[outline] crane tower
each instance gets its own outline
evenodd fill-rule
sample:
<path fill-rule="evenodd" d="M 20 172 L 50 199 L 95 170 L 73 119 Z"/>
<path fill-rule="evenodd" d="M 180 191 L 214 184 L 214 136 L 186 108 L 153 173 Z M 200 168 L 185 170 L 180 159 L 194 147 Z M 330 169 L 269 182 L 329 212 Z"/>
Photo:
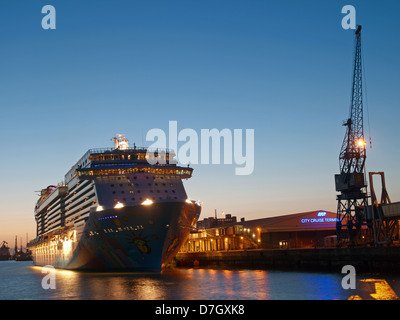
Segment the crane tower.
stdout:
<path fill-rule="evenodd" d="M 339 244 L 344 242 L 353 243 L 357 240 L 357 237 L 364 221 L 364 209 L 368 205 L 367 201 L 365 167 L 366 151 L 363 128 L 363 108 L 362 85 L 362 68 L 361 45 L 361 26 L 358 26 L 355 32 L 356 42 L 353 76 L 352 93 L 349 118 L 343 124 L 346 128 L 346 133 L 342 145 L 339 157 L 340 173 L 335 175 L 335 181 L 336 191 L 341 193 L 337 195 L 337 219 L 336 226 L 338 241 Z"/>

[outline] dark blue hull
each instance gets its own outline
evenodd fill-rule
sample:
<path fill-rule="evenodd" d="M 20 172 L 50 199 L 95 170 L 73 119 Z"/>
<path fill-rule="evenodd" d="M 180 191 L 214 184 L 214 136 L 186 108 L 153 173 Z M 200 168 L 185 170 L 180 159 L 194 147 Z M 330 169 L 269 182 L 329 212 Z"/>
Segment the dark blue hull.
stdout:
<path fill-rule="evenodd" d="M 153 271 L 160 270 L 169 263 L 176 254 L 188 236 L 191 228 L 195 225 L 202 207 L 194 203 L 182 202 L 156 202 L 148 206 L 144 205 L 129 206 L 116 209 L 110 209 L 97 212 L 91 212 L 82 232 L 82 230 L 72 228 L 60 231 L 56 234 L 47 235 L 45 240 L 31 248 L 36 265 L 50 265 L 61 268 L 87 270 L 122 270 Z"/>

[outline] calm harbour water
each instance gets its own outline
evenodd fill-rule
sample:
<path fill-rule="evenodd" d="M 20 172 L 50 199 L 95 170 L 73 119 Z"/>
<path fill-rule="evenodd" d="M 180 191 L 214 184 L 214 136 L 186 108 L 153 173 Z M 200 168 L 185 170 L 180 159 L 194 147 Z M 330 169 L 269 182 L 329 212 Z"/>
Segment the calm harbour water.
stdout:
<path fill-rule="evenodd" d="M 367 300 L 380 299 L 397 299 L 400 294 L 400 277 L 396 276 L 370 275 L 356 275 L 356 289 L 344 290 L 341 285 L 344 274 L 255 270 L 184 269 L 176 269 L 165 271 L 161 273 L 99 273 L 56 270 L 56 289 L 43 289 L 42 284 L 43 277 L 42 268 L 33 266 L 32 262 L 0 261 L 0 300 L 63 300 L 67 299 L 82 300 L 93 300 L 97 299 L 110 300 L 118 299 L 123 300 L 241 300 L 245 299 L 258 300 L 333 300 L 362 299 Z"/>

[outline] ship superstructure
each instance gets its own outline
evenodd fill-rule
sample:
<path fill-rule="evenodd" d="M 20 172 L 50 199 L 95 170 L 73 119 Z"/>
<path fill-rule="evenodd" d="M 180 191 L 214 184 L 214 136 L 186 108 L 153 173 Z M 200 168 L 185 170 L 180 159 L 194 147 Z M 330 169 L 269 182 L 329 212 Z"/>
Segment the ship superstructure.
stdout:
<path fill-rule="evenodd" d="M 114 140 L 114 148 L 90 149 L 83 156 L 67 173 L 63 182 L 56 186 L 52 185 L 42 190 L 35 208 L 35 217 L 37 224 L 37 238 L 28 243 L 36 264 L 53 266 L 72 269 L 158 269 L 170 261 L 177 251 L 198 219 L 201 209 L 200 203 L 188 199 L 182 180 L 192 177 L 193 168 L 176 166 L 173 160 L 174 152 L 170 150 L 150 150 L 146 148 L 129 147 L 128 139 L 119 134 Z M 153 157 L 164 160 L 154 165 Z"/>

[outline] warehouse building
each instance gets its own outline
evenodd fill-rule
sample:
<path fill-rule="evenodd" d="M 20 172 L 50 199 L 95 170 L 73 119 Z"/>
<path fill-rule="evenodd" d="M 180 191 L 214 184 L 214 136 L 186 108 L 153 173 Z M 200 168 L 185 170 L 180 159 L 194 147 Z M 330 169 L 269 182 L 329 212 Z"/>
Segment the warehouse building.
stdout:
<path fill-rule="evenodd" d="M 241 221 L 212 228 L 198 228 L 197 231 L 191 233 L 188 239 L 182 248 L 181 252 L 219 251 L 222 250 L 237 250 L 261 248 L 268 249 L 291 248 L 301 248 L 332 247 L 336 245 L 336 213 L 321 210 L 299 213 L 245 221 L 243 218 Z M 200 226 L 205 225 L 200 222 Z"/>

